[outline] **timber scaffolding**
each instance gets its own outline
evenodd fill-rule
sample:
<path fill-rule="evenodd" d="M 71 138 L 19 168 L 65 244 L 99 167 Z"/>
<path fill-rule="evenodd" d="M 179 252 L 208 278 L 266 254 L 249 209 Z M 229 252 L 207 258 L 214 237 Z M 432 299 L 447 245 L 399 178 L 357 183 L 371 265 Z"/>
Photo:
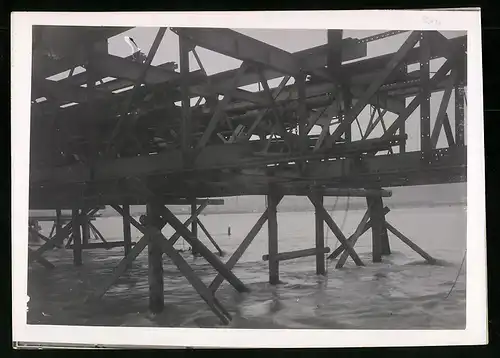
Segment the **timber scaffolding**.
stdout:
<path fill-rule="evenodd" d="M 30 209 L 73 209 L 72 220 L 36 251 L 30 252 L 30 261 L 46 261 L 41 254 L 72 234 L 75 265 L 82 265 L 81 225 L 103 205 L 110 205 L 123 216 L 125 256 L 105 285 L 97 289 L 89 299 L 101 298 L 139 254 L 148 246 L 150 310 L 161 312 L 164 305 L 162 256 L 169 257 L 223 323 L 230 323 L 231 316 L 214 295 L 225 279 L 240 293 L 249 290 L 231 271 L 267 220 L 270 252 L 262 258 L 269 261 L 269 283 L 279 284 L 279 261 L 306 256 L 316 256 L 316 274 L 325 275 L 325 256 L 330 250 L 325 244 L 324 223 L 330 228 L 342 245 L 327 258 L 339 258 L 336 267 L 342 267 L 349 255 L 359 267 L 365 265 L 354 250 L 355 243 L 362 234 L 371 229 L 373 262 L 381 262 L 382 256 L 390 254 L 388 230 L 433 264 L 434 259 L 387 222 L 383 198 L 392 195 L 384 187 L 466 182 L 466 151 L 464 125 L 466 74 L 466 35 L 450 39 L 436 31 L 412 31 L 397 52 L 371 58 L 367 58 L 367 44 L 405 31 L 389 31 L 363 39 L 343 38 L 343 30 L 327 30 L 327 44 L 295 53 L 291 53 L 229 29 L 211 28 L 160 28 L 148 53 L 122 58 L 108 54 L 107 40 L 131 28 L 34 27 L 31 120 Z M 240 195 L 267 195 L 267 208 L 231 257 L 224 263 L 198 239 L 197 227 L 210 234 L 196 219 L 211 198 Z M 282 253 L 278 249 L 277 207 L 284 195 L 307 196 L 315 208 L 316 235 L 314 248 Z M 324 196 L 366 196 L 367 210 L 353 235 L 347 238 L 323 205 Z M 173 246 L 180 236 L 215 268 L 217 276 L 207 287 Z M 243 61 L 238 69 L 208 75 L 197 51 L 197 46 Z M 171 62 L 156 66 L 151 63 L 167 30 L 179 35 L 180 66 Z M 405 122 L 418 106 L 420 110 L 420 148 L 407 152 Z M 182 223 L 167 206 L 178 203 L 192 206 L 191 218 Z M 140 223 L 130 216 L 129 205 L 147 205 L 147 215 Z M 444 93 L 437 113 L 431 113 L 430 96 L 438 92 Z M 135 245 L 130 244 L 130 224 L 144 235 Z M 442 66 L 431 77 L 430 62 L 435 59 L 444 60 Z M 160 230 L 167 224 L 177 231 L 170 239 L 165 238 Z M 447 111 L 453 93 L 455 105 L 453 128 Z M 260 83 L 262 90 L 251 92 L 241 87 Z M 387 112 L 398 117 L 387 127 L 384 119 Z M 191 53 L 201 70 L 190 71 Z M 70 75 L 56 81 L 49 77 L 65 71 Z M 438 139 L 444 133 L 447 145 L 437 149 Z M 278 86 L 271 89 L 268 80 L 283 78 Z M 368 117 L 360 114 L 368 105 L 371 109 Z M 353 140 L 353 131 L 359 130 L 361 139 Z M 321 128 L 319 135 L 310 134 L 313 127 Z M 408 71 L 412 64 L 420 64 L 419 70 Z M 379 137 L 374 134 L 379 126 L 383 131 Z"/>

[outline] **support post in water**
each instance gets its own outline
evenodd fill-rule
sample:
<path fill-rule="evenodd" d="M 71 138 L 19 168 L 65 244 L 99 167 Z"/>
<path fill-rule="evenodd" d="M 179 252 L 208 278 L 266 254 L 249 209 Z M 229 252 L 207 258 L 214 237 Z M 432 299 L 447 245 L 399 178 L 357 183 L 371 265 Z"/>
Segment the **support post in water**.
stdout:
<path fill-rule="evenodd" d="M 124 246 L 124 256 L 128 255 L 130 251 L 132 246 L 131 241 L 131 234 L 130 213 L 130 206 L 129 204 L 125 204 L 124 203 L 123 208 L 124 215 L 122 215 L 123 221 Z"/>
<path fill-rule="evenodd" d="M 197 240 L 198 238 L 198 222 L 197 220 L 193 220 L 191 224 L 191 231 L 193 235 Z M 191 204 L 191 216 L 193 216 L 196 211 L 197 207 L 196 202 L 196 198 L 193 198 Z M 194 255 L 198 255 L 198 253 L 195 249 L 195 247 L 192 247 L 192 254 Z"/>
<path fill-rule="evenodd" d="M 164 305 L 164 293 L 163 270 L 163 246 L 157 235 L 151 235 L 151 233 L 161 230 L 162 226 L 160 214 L 154 205 L 148 204 L 147 207 L 147 219 L 146 223 L 148 239 L 148 272 L 149 294 L 149 308 L 152 313 L 159 313 L 163 311 Z"/>
<path fill-rule="evenodd" d="M 391 254 L 387 230 L 384 224 L 385 222 L 385 216 L 382 197 L 378 196 L 367 196 L 366 200 L 367 200 L 368 209 L 370 214 L 370 220 L 372 228 L 372 246 L 373 262 L 377 263 L 382 261 L 382 255 L 389 255 Z"/>
<path fill-rule="evenodd" d="M 82 266 L 82 247 L 80 227 L 81 223 L 80 211 L 77 209 L 73 209 L 72 214 L 72 220 L 73 254 L 73 261 L 75 266 Z"/>
<path fill-rule="evenodd" d="M 318 208 L 317 209 L 315 205 L 315 227 L 316 231 L 315 242 L 317 251 L 316 252 L 316 275 L 326 275 L 325 264 L 325 254 L 323 250 L 325 246 L 324 239 L 325 235 L 324 234 L 324 221 Z M 315 194 L 318 204 L 323 205 L 323 194 Z"/>
<path fill-rule="evenodd" d="M 83 247 L 87 246 L 89 243 L 90 237 L 90 233 L 89 218 L 85 213 L 84 215 L 82 211 L 81 220 L 81 227 L 82 237 Z"/>
<path fill-rule="evenodd" d="M 279 261 L 277 260 L 278 248 L 278 233 L 277 214 L 277 210 L 278 200 L 277 195 L 271 192 L 268 196 L 268 209 L 268 236 L 269 270 L 269 284 L 274 285 L 279 284 Z"/>

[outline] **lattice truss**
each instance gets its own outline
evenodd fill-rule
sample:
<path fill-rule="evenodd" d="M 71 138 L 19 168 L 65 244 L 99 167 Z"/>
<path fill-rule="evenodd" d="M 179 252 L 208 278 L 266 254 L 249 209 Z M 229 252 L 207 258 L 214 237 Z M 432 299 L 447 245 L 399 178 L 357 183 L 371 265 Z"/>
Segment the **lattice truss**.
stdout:
<path fill-rule="evenodd" d="M 466 76 L 466 35 L 449 39 L 437 31 L 411 31 L 397 52 L 371 58 L 367 57 L 367 44 L 404 32 L 390 31 L 362 39 L 343 38 L 343 30 L 328 30 L 327 44 L 291 53 L 230 29 L 182 28 L 160 28 L 148 53 L 137 53 L 125 58 L 108 54 L 107 39 L 129 29 L 124 28 L 37 27 L 34 31 L 31 132 L 31 207 L 76 205 L 83 207 L 122 202 L 145 203 L 145 193 L 137 188 L 145 185 L 159 197 L 206 197 L 269 193 L 269 185 L 278 185 L 284 194 L 304 195 L 312 186 L 360 188 L 464 181 L 466 172 L 464 123 Z M 200 47 L 240 60 L 241 67 L 209 76 L 197 51 Z M 154 57 L 161 43 L 167 30 L 178 35 L 180 62 L 150 66 Z M 420 111 L 420 133 L 407 133 L 406 122 L 411 115 Z M 420 135 L 418 149 L 407 151 L 407 142 L 410 135 Z M 431 94 L 440 93 L 440 104 L 431 107 Z M 70 75 L 56 81 L 49 77 L 65 71 Z M 433 59 L 443 63 L 435 72 L 430 70 Z M 257 83 L 260 90 L 252 92 L 244 88 Z M 199 69 L 189 71 L 194 58 Z M 269 83 L 281 78 L 281 83 L 271 88 Z M 453 119 L 447 114 L 454 103 Z"/>

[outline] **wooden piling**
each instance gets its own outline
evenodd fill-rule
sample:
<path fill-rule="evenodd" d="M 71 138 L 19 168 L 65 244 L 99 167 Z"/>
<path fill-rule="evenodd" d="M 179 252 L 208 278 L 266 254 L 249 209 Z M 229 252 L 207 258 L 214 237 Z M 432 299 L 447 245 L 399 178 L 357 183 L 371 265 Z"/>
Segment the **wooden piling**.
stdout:
<path fill-rule="evenodd" d="M 81 226 L 82 238 L 82 242 L 83 246 L 85 246 L 89 244 L 90 236 L 90 230 L 89 221 L 89 217 L 83 214 L 82 213 L 81 220 Z"/>
<path fill-rule="evenodd" d="M 124 203 L 123 207 L 123 211 L 125 215 L 122 215 L 123 221 L 124 246 L 124 256 L 127 256 L 130 251 L 132 246 L 131 243 L 131 234 L 130 213 L 130 205 Z"/>
<path fill-rule="evenodd" d="M 386 228 L 384 224 L 385 222 L 385 217 L 383 203 L 381 197 L 367 197 L 366 199 L 368 207 L 370 214 L 370 220 L 372 227 L 372 242 L 373 262 L 382 262 L 382 255 L 389 255 L 391 252 Z"/>
<path fill-rule="evenodd" d="M 316 250 L 316 275 L 326 275 L 325 264 L 325 252 L 323 251 L 325 247 L 324 236 L 325 238 L 324 231 L 324 221 L 320 211 L 317 209 L 315 209 L 315 222 L 316 234 L 315 238 Z M 323 196 L 318 194 L 316 196 L 319 204 L 323 205 Z"/>
<path fill-rule="evenodd" d="M 238 261 L 243 255 L 246 250 L 259 232 L 265 223 L 268 219 L 269 208 L 266 210 L 257 221 L 236 250 L 226 263 L 227 268 L 231 271 Z M 214 293 L 219 287 L 224 280 L 224 277 L 219 273 L 209 286 Z M 280 195 L 277 198 L 277 206 L 284 196 Z"/>
<path fill-rule="evenodd" d="M 62 224 L 61 215 L 62 217 L 61 209 L 56 209 L 55 229 L 55 233 L 56 237 L 60 237 L 62 233 Z"/>
<path fill-rule="evenodd" d="M 408 238 L 400 232 L 393 226 L 387 222 L 384 223 L 384 224 L 386 228 L 390 230 L 394 235 L 425 259 L 429 264 L 435 264 L 436 260 Z"/>
<path fill-rule="evenodd" d="M 278 201 L 276 195 L 271 193 L 267 195 L 268 201 L 268 241 L 269 263 L 269 282 L 271 285 L 275 285 L 279 283 L 279 261 L 277 260 L 278 248 L 278 235 L 277 212 L 277 205 Z"/>
<path fill-rule="evenodd" d="M 149 308 L 152 313 L 159 313 L 163 311 L 164 305 L 164 293 L 163 270 L 163 251 L 162 242 L 158 239 L 158 235 L 149 235 L 148 248 L 148 272 L 149 294 Z M 148 232 L 153 232 L 161 230 L 161 225 L 158 225 L 158 218 L 160 215 L 153 205 L 147 204 L 147 228 Z"/>
<path fill-rule="evenodd" d="M 73 244 L 73 261 L 75 266 L 80 266 L 83 264 L 82 259 L 82 249 L 81 234 L 80 230 L 81 220 L 80 213 L 78 209 L 73 209 L 72 214 L 72 230 Z"/>

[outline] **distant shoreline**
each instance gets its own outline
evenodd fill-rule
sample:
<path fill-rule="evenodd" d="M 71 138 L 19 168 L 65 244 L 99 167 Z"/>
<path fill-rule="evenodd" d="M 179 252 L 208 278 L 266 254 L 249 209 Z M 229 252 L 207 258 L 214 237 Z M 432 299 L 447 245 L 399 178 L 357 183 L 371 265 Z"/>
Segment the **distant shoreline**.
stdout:
<path fill-rule="evenodd" d="M 433 204 L 426 203 L 415 202 L 411 203 L 388 203 L 386 206 L 391 209 L 431 208 L 444 207 L 448 206 L 451 207 L 467 206 L 466 202 L 453 202 L 431 203 Z M 246 208 L 226 210 L 222 207 L 208 207 L 201 215 L 236 214 L 261 214 L 263 210 L 257 210 L 253 211 Z M 288 207 L 283 209 L 278 208 L 278 212 L 284 213 L 303 212 L 314 212 L 314 209 L 311 204 L 311 207 L 297 207 L 296 209 Z M 362 210 L 366 209 L 366 204 L 362 203 L 350 203 L 348 210 Z M 188 215 L 191 214 L 187 211 L 176 210 L 176 208 L 171 208 L 172 212 L 177 215 Z M 345 203 L 336 206 L 334 211 L 344 211 L 348 208 Z M 99 217 L 119 217 L 118 213 L 104 213 Z M 131 212 L 132 216 L 138 216 L 146 213 L 138 210 L 137 212 Z M 333 205 L 325 205 L 325 209 L 330 212 L 334 209 Z"/>

